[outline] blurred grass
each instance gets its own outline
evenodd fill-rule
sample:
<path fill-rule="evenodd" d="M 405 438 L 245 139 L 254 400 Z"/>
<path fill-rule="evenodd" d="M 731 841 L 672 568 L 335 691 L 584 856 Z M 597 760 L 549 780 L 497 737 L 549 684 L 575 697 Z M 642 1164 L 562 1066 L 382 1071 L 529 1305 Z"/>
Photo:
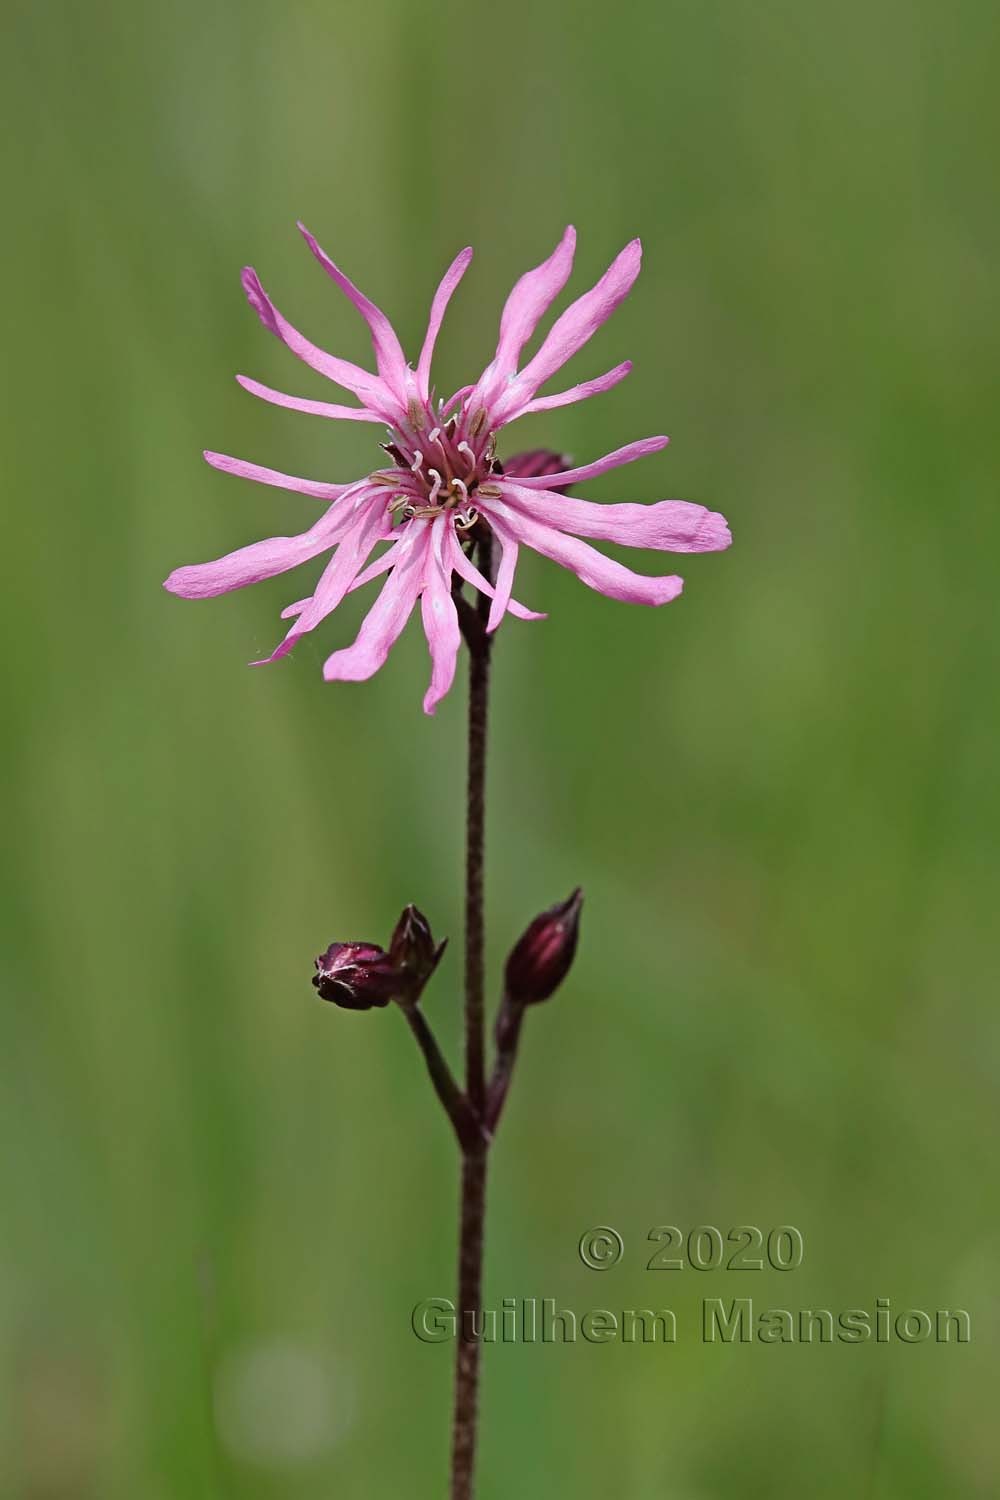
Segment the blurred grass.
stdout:
<path fill-rule="evenodd" d="M 424 650 L 414 632 L 368 688 L 324 688 L 318 664 L 359 618 L 354 605 L 279 670 L 249 673 L 242 664 L 274 643 L 288 579 L 196 608 L 159 590 L 168 569 L 301 524 L 313 507 L 208 472 L 198 452 L 210 445 L 297 473 L 346 478 L 367 466 L 370 436 L 255 406 L 229 380 L 238 368 L 296 391 L 319 390 L 246 311 L 236 271 L 251 259 L 284 308 L 319 342 L 364 359 L 364 331 L 311 265 L 291 226 L 301 215 L 417 344 L 436 276 L 465 242 L 478 252 L 441 344 L 440 385 L 460 384 L 489 357 L 502 296 L 571 219 L 580 229 L 579 289 L 637 231 L 647 247 L 644 277 L 579 371 L 634 357 L 632 380 L 598 402 L 524 423 L 523 439 L 589 455 L 666 426 L 673 446 L 594 497 L 686 496 L 726 510 L 738 541 L 726 557 L 690 560 L 685 600 L 660 615 L 614 606 L 538 559 L 525 559 L 518 592 L 550 621 L 505 628 L 497 665 L 489 861 L 493 962 L 530 914 L 581 881 L 588 891 L 584 944 L 571 989 L 533 1020 L 493 1184 L 489 1296 L 552 1296 L 575 1308 L 673 1303 L 687 1328 L 701 1296 L 749 1294 L 730 1277 L 645 1275 L 651 1224 L 797 1223 L 807 1237 L 804 1268 L 748 1289 L 761 1304 L 968 1306 L 971 1346 L 787 1348 L 491 1348 L 488 1361 L 482 1493 L 712 1500 L 718 1496 L 987 1497 L 998 1492 L 994 1383 L 997 812 L 996 109 L 997 15 L 986 0 L 817 3 L 439 6 L 376 0 L 362 8 L 179 0 L 173 7 L 9 5 L 2 77 L 6 350 L 0 445 L 7 496 L 3 903 L 0 1494 L 23 1500 L 177 1500 L 442 1493 L 450 1350 L 419 1346 L 407 1324 L 414 1301 L 451 1292 L 455 1166 L 404 1029 L 389 1016 L 349 1017 L 312 1002 L 310 960 L 334 935 L 380 938 L 409 898 L 458 939 L 462 693 L 423 719 Z M 601 1279 L 576 1262 L 578 1234 L 602 1221 L 626 1235 L 626 1263 Z M 431 1008 L 455 1041 L 456 952 Z"/>

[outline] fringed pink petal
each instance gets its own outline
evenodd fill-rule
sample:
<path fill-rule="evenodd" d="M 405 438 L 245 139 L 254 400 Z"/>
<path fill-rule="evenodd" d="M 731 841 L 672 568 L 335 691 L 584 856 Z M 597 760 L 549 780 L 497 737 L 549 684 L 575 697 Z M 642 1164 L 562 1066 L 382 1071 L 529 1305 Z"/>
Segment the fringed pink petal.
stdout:
<path fill-rule="evenodd" d="M 380 577 L 402 560 L 402 554 L 397 549 L 400 541 L 396 541 L 387 552 L 382 552 L 381 558 L 375 558 L 375 562 L 370 562 L 357 576 L 349 589 L 351 595 L 355 588 L 362 588 L 373 579 Z"/>
<path fill-rule="evenodd" d="M 463 550 L 453 529 L 447 535 L 445 554 L 453 571 L 487 597 L 493 599 L 496 591 L 478 568 L 472 563 Z M 507 606 L 507 612 L 520 619 L 528 621 L 536 621 L 546 619 L 546 613 L 532 611 L 511 597 Z"/>
<path fill-rule="evenodd" d="M 494 524 L 494 531 L 500 543 L 501 555 L 496 577 L 495 590 L 488 617 L 487 632 L 491 633 L 497 629 L 509 607 L 519 552 L 518 543 L 510 533 Z"/>
<path fill-rule="evenodd" d="M 625 602 L 658 605 L 671 601 L 682 591 L 683 580 L 676 576 L 655 578 L 636 574 L 583 542 L 535 519 L 515 506 L 491 499 L 482 509 L 489 519 L 496 517 L 502 528 L 509 530 L 518 541 L 574 572 L 585 584 L 609 597 Z"/>
<path fill-rule="evenodd" d="M 319 373 L 356 395 L 365 405 L 381 411 L 389 421 L 398 413 L 399 402 L 382 380 L 350 362 L 329 354 L 316 346 L 289 323 L 269 299 L 253 267 L 245 267 L 242 273 L 242 282 L 248 299 L 264 326 L 284 343 L 294 354 Z"/>
<path fill-rule="evenodd" d="M 623 380 L 632 370 L 632 361 L 625 361 L 603 375 L 581 383 L 564 391 L 530 401 L 519 411 L 513 413 L 507 420 L 513 420 L 517 417 L 549 410 L 578 402 L 611 389 Z"/>
<path fill-rule="evenodd" d="M 352 593 L 388 570 L 393 564 L 388 560 L 388 554 L 383 554 L 383 557 L 363 570 L 352 582 L 347 593 Z M 302 614 L 312 601 L 313 596 L 310 595 L 287 606 L 280 612 L 280 619 L 292 619 Z"/>
<path fill-rule="evenodd" d="M 392 571 L 372 608 L 365 617 L 355 642 L 349 647 L 333 653 L 324 664 L 325 680 L 361 681 L 370 678 L 384 663 L 392 646 L 402 631 L 415 605 L 423 584 L 423 573 L 429 534 L 424 526 L 421 531 L 409 534 L 405 558 L 399 561 Z"/>
<path fill-rule="evenodd" d="M 564 287 L 571 272 L 575 253 L 576 236 L 574 226 L 568 226 L 555 250 L 545 261 L 522 276 L 509 295 L 501 317 L 499 339 L 494 359 L 488 372 L 491 386 L 500 386 L 516 369 L 521 352 L 535 330 L 541 318 Z"/>
<path fill-rule="evenodd" d="M 451 592 L 451 569 L 445 561 L 444 546 L 446 536 L 451 527 L 450 517 L 443 515 L 433 520 L 424 575 L 425 580 L 421 601 L 422 620 L 432 662 L 431 681 L 423 701 L 424 713 L 432 714 L 453 683 L 461 638 L 457 611 Z"/>
<path fill-rule="evenodd" d="M 385 420 L 383 416 L 364 407 L 351 407 L 305 398 L 299 398 L 278 391 L 248 377 L 237 375 L 237 381 L 243 389 L 265 401 L 275 405 L 305 413 L 333 419 L 364 421 L 383 425 Z"/>
<path fill-rule="evenodd" d="M 459 389 L 450 397 L 445 402 L 441 408 L 440 414 L 442 418 L 446 417 L 462 402 L 468 397 L 475 388 L 475 385 L 468 385 Z"/>
<path fill-rule="evenodd" d="M 344 525 L 340 500 L 308 531 L 295 537 L 276 537 L 257 542 L 211 562 L 177 568 L 169 576 L 163 585 L 168 591 L 188 599 L 213 597 L 280 574 L 323 553 L 338 540 Z"/>
<path fill-rule="evenodd" d="M 363 507 L 344 532 L 334 554 L 320 578 L 311 598 L 305 601 L 296 621 L 271 656 L 251 664 L 264 665 L 286 656 L 302 636 L 310 632 L 335 609 L 350 590 L 376 542 L 384 538 L 388 530 L 389 520 L 382 495 L 377 493 L 365 495 Z"/>
<path fill-rule="evenodd" d="M 401 562 L 409 550 L 411 543 L 410 533 L 406 532 L 379 557 L 360 572 L 353 580 L 348 591 L 353 592 L 365 586 Z M 281 612 L 281 618 L 293 618 L 301 614 L 311 601 L 311 596 L 285 607 Z"/>
<path fill-rule="evenodd" d="M 492 409 L 493 421 L 498 424 L 509 420 L 511 412 L 520 409 L 533 398 L 538 389 L 579 350 L 608 319 L 630 290 L 639 272 L 641 261 L 641 245 L 635 239 L 623 250 L 596 284 L 561 314 L 533 358 L 509 385 Z"/>
<path fill-rule="evenodd" d="M 323 483 L 295 477 L 227 455 L 206 450 L 203 455 L 208 464 L 220 471 L 283 489 L 296 491 L 310 497 L 330 501 L 338 499 L 355 485 Z"/>
<path fill-rule="evenodd" d="M 731 545 L 731 535 L 725 517 L 691 502 L 669 500 L 646 504 L 626 503 L 606 504 L 589 502 L 554 493 L 530 489 L 520 484 L 504 482 L 503 496 L 517 512 L 561 531 L 629 546 L 685 553 L 722 551 Z"/>
<path fill-rule="evenodd" d="M 518 483 L 528 488 L 555 489 L 589 480 L 613 469 L 633 462 L 641 458 L 662 450 L 670 442 L 666 436 L 655 436 L 628 444 L 589 464 L 542 476 L 518 479 Z"/>
<path fill-rule="evenodd" d="M 407 363 L 396 333 L 387 317 L 351 280 L 328 256 L 305 226 L 299 221 L 298 227 L 311 251 L 322 267 L 347 296 L 364 318 L 370 330 L 380 377 L 395 395 L 404 407 L 407 399 Z"/>
<path fill-rule="evenodd" d="M 422 400 L 428 401 L 430 392 L 430 374 L 434 350 L 446 310 L 473 257 L 472 247 L 466 247 L 455 258 L 446 272 L 436 291 L 432 304 L 427 331 L 418 361 L 416 376 L 418 392 Z"/>

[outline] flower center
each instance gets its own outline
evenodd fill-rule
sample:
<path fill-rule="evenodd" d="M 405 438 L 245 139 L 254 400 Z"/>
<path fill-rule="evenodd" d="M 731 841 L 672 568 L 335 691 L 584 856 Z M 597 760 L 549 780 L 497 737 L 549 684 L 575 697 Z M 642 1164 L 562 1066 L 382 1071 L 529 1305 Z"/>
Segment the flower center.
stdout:
<path fill-rule="evenodd" d="M 498 468 L 492 434 L 468 426 L 464 415 L 430 425 L 436 414 L 413 411 L 411 416 L 417 419 L 392 435 L 394 439 L 383 447 L 394 461 L 396 467 L 378 472 L 371 477 L 394 492 L 388 508 L 398 520 L 429 519 L 448 512 L 455 512 L 457 527 L 464 529 L 473 525 L 479 516 L 473 501 L 481 487 Z"/>

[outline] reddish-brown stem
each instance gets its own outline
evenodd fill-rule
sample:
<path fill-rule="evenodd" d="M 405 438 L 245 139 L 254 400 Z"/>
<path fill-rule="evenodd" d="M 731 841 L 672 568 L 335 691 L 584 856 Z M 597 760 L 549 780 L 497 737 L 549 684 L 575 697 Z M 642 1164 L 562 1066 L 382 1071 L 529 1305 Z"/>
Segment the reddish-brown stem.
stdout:
<path fill-rule="evenodd" d="M 487 1170 L 487 1146 L 475 1150 L 464 1152 L 462 1162 L 458 1281 L 458 1319 L 455 1374 L 455 1393 L 452 1440 L 451 1500 L 473 1500 L 478 1423 L 478 1400 L 481 1350 L 482 1276 Z"/>
<path fill-rule="evenodd" d="M 485 1116 L 486 1094 L 484 1031 L 484 853 L 486 757 L 490 652 L 491 640 L 485 629 L 489 602 L 481 595 L 476 610 L 462 609 L 459 616 L 469 653 L 468 751 L 465 934 L 465 1028 L 466 1096 L 475 1118 L 481 1122 Z M 474 1490 L 481 1342 L 482 1277 L 488 1142 L 463 1147 L 461 1182 L 455 1392 L 452 1444 L 451 1500 L 472 1500 Z M 491 575 L 491 540 L 488 535 L 478 543 L 480 569 L 487 578 Z"/>
<path fill-rule="evenodd" d="M 465 636 L 469 651 L 468 743 L 465 917 L 465 1031 L 466 1093 L 474 1112 L 482 1117 L 486 1094 L 484 1043 L 484 870 L 485 786 L 491 637 L 485 631 L 489 600 L 480 594 L 474 618 L 466 618 Z M 489 577 L 491 558 L 491 539 L 479 542 L 480 569 Z"/>
<path fill-rule="evenodd" d="M 505 1104 L 516 1060 L 526 1006 L 514 1003 L 505 995 L 498 1015 L 496 1027 L 496 1059 L 488 1090 L 485 1117 L 485 1130 L 488 1137 L 493 1137 Z"/>
<path fill-rule="evenodd" d="M 451 1122 L 462 1150 L 474 1148 L 483 1142 L 482 1126 L 472 1111 L 465 1095 L 459 1087 L 422 1012 L 415 1003 L 400 1006 L 423 1055 L 435 1090 Z"/>

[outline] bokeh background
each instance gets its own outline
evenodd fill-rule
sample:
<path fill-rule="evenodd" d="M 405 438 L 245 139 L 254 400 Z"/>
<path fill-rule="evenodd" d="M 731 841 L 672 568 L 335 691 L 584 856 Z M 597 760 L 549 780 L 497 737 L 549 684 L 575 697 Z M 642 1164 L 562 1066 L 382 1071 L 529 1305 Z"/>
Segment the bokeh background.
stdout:
<path fill-rule="evenodd" d="M 586 489 L 591 498 L 689 497 L 727 512 L 737 540 L 728 555 L 690 559 L 684 600 L 658 613 L 611 604 L 541 559 L 524 557 L 518 593 L 551 618 L 503 627 L 496 660 L 488 847 L 492 974 L 525 920 L 580 881 L 588 892 L 582 947 L 571 984 L 533 1017 L 492 1181 L 488 1298 L 551 1296 L 570 1308 L 674 1307 L 675 1347 L 497 1346 L 487 1352 L 481 1496 L 986 1498 L 1000 1492 L 996 1423 L 997 748 L 996 167 L 998 21 L 990 0 L 806 0 L 426 5 L 416 0 L 31 4 L 8 0 L 0 93 L 4 182 L 4 777 L 0 1291 L 0 1494 L 7 1500 L 294 1500 L 444 1493 L 452 1348 L 421 1345 L 408 1326 L 414 1302 L 452 1292 L 456 1186 L 452 1143 L 398 1015 L 347 1015 L 315 1000 L 311 958 L 336 936 L 383 939 L 410 898 L 459 939 L 464 688 L 429 721 L 419 710 L 428 665 L 415 628 L 369 686 L 325 687 L 319 663 L 355 632 L 357 599 L 281 667 L 246 670 L 278 637 L 278 609 L 304 587 L 288 578 L 210 604 L 182 604 L 159 588 L 170 568 L 309 523 L 314 504 L 216 475 L 198 457 L 205 445 L 315 477 L 348 478 L 370 466 L 372 433 L 259 406 L 232 382 L 237 369 L 306 395 L 324 392 L 245 308 L 237 271 L 250 260 L 289 315 L 319 343 L 364 360 L 366 332 L 297 240 L 301 216 L 417 346 L 437 276 L 464 243 L 478 251 L 440 344 L 439 384 L 460 385 L 491 355 L 502 296 L 572 220 L 580 230 L 577 292 L 638 232 L 647 252 L 636 292 L 571 371 L 581 379 L 631 355 L 635 373 L 611 395 L 522 423 L 518 445 L 557 444 L 581 458 L 665 429 L 668 451 Z M 749 1296 L 759 1306 L 968 1308 L 974 1339 L 967 1345 L 705 1346 L 698 1335 L 701 1298 Z M 806 1254 L 797 1272 L 646 1272 L 659 1224 L 799 1226 Z M 588 1272 L 575 1245 L 593 1224 L 616 1226 L 627 1248 L 615 1270 Z M 455 945 L 427 1007 L 448 1046 L 457 1043 L 458 953 Z"/>

